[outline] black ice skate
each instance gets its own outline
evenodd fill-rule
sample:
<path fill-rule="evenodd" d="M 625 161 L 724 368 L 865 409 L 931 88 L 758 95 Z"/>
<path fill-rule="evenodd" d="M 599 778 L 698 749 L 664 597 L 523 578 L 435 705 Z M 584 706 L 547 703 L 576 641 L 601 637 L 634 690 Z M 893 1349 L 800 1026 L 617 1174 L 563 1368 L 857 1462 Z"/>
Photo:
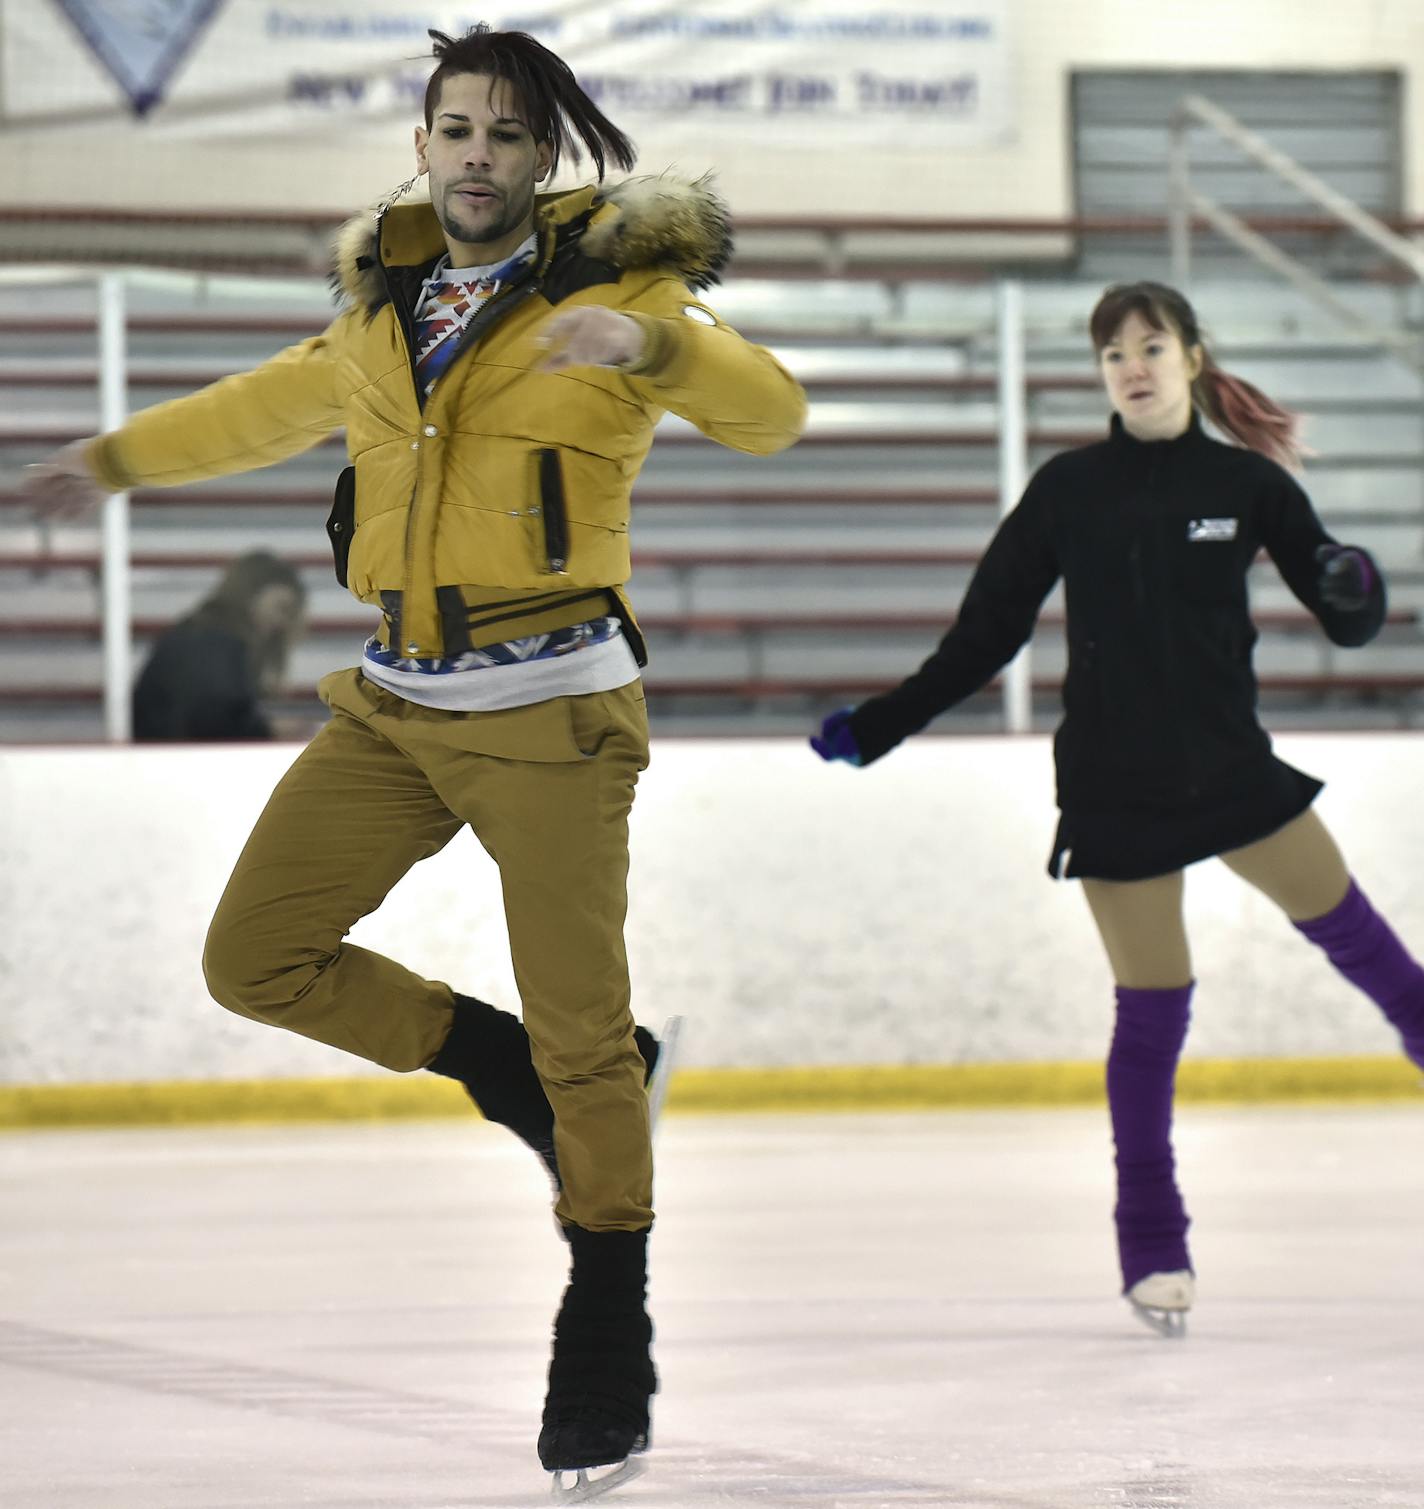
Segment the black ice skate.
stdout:
<path fill-rule="evenodd" d="M 456 994 L 453 1025 L 445 1043 L 429 1066 L 431 1071 L 460 1081 L 487 1121 L 505 1125 L 530 1146 L 543 1162 L 557 1191 L 561 1186 L 554 1146 L 554 1116 L 532 1063 L 527 1032 L 519 1018 L 478 999 Z M 644 1027 L 635 1027 L 635 1041 L 644 1060 L 652 1117 L 657 1119 L 673 1064 L 673 1049 L 682 1020 L 673 1017 L 665 1027 L 662 1042 Z"/>
<path fill-rule="evenodd" d="M 564 1228 L 571 1254 L 571 1275 L 554 1328 L 554 1343 L 538 1450 L 541 1465 L 553 1475 L 554 1500 L 571 1504 L 598 1497 L 636 1477 L 642 1469 L 636 1458 L 650 1442 L 650 1400 L 658 1385 L 650 1351 L 653 1327 L 645 1309 L 647 1232 L 592 1232 L 572 1225 Z"/>

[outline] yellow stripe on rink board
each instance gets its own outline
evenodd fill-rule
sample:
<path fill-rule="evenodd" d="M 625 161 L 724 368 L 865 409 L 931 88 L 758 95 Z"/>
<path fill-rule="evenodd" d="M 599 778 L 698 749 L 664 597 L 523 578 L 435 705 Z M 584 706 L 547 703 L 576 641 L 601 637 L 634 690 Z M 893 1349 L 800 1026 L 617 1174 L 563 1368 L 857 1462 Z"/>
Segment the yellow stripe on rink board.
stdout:
<path fill-rule="evenodd" d="M 1103 1104 L 1105 1067 L 1099 1062 L 702 1070 L 680 1072 L 673 1080 L 668 1102 L 670 1110 L 706 1112 L 937 1109 L 992 1107 L 1023 1108 Z M 1341 1101 L 1407 1098 L 1424 1095 L 1424 1076 L 1405 1061 L 1392 1057 L 1248 1060 L 1187 1060 L 1178 1073 L 1178 1100 L 1198 1102 L 1257 1103 L 1310 1100 Z"/>
<path fill-rule="evenodd" d="M 98 1085 L 0 1086 L 0 1128 L 20 1128 L 441 1118 L 473 1115 L 469 1100 L 457 1084 L 430 1074 L 337 1078 Z M 1100 1104 L 1103 1099 L 1102 1063 L 1053 1063 L 683 1070 L 674 1076 L 667 1105 L 672 1113 L 805 1112 L 1044 1107 Z M 1317 1059 L 1187 1060 L 1180 1069 L 1178 1095 L 1181 1101 L 1229 1103 L 1342 1102 L 1408 1098 L 1424 1094 L 1420 1071 L 1391 1056 Z"/>
<path fill-rule="evenodd" d="M 458 1083 L 432 1075 L 396 1075 L 346 1078 L 285 1079 L 0 1087 L 0 1128 L 322 1121 L 426 1118 L 473 1114 L 471 1103 Z"/>

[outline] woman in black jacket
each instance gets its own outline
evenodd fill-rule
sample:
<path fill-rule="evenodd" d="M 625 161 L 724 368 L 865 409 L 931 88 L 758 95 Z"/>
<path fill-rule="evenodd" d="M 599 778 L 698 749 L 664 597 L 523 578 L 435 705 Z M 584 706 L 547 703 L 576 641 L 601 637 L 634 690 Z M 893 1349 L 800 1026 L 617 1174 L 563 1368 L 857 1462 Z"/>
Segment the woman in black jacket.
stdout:
<path fill-rule="evenodd" d="M 136 741 L 180 741 L 201 742 L 270 740 L 274 733 L 261 701 L 280 692 L 290 652 L 303 627 L 306 593 L 297 569 L 265 550 L 255 550 L 233 560 L 210 595 L 158 637 L 133 692 L 133 736 Z"/>
<path fill-rule="evenodd" d="M 812 746 L 826 759 L 867 765 L 988 682 L 1030 637 L 1041 603 L 1061 576 L 1065 590 L 1068 660 L 1055 753 L 1060 820 L 1049 873 L 1080 879 L 1117 983 L 1116 1024 L 1107 1066 L 1107 1089 L 1117 1155 L 1116 1223 L 1124 1293 L 1142 1319 L 1166 1334 L 1180 1333 L 1195 1290 L 1170 1136 L 1174 1074 L 1187 1029 L 1193 980 L 1182 912 L 1183 867 L 1214 855 L 1270 898 L 1343 974 L 1380 1005 L 1414 1061 L 1424 1066 L 1424 973 L 1365 899 L 1312 805 L 1322 783 L 1277 759 L 1257 718 L 1246 573 L 1262 547 L 1334 643 L 1353 647 L 1374 638 L 1385 618 L 1384 581 L 1367 551 L 1334 542 L 1283 463 L 1297 465 L 1296 418 L 1214 364 L 1189 303 L 1173 289 L 1148 282 L 1110 287 L 1092 315 L 1091 332 L 1114 415 L 1109 438 L 1045 463 L 991 542 L 968 588 L 955 624 L 921 668 L 890 692 L 827 717 Z M 1220 444 L 1203 433 L 1202 414 L 1239 445 Z"/>

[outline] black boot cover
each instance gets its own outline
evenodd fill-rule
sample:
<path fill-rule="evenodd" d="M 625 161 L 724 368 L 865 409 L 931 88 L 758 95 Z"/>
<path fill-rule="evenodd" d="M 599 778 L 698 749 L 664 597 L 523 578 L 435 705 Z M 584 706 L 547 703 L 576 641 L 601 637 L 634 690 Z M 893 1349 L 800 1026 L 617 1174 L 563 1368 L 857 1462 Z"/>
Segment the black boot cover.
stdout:
<path fill-rule="evenodd" d="M 486 1120 L 507 1126 L 539 1155 L 556 1186 L 560 1183 L 554 1147 L 554 1115 L 531 1060 L 528 1033 L 519 1017 L 477 999 L 456 994 L 453 1024 L 448 1038 L 428 1067 L 432 1072 L 461 1081 Z M 659 1052 L 657 1040 L 643 1027 L 635 1027 L 635 1039 L 645 1064 L 645 1082 L 651 1077 Z"/>
<path fill-rule="evenodd" d="M 551 1473 L 616 1464 L 647 1448 L 650 1436 L 650 1400 L 658 1385 L 651 1355 L 652 1326 L 646 1310 L 646 1268 L 648 1232 L 592 1232 L 570 1225 L 564 1229 L 571 1249 L 571 1275 L 554 1328 L 554 1344 L 538 1451 L 542 1466 Z"/>

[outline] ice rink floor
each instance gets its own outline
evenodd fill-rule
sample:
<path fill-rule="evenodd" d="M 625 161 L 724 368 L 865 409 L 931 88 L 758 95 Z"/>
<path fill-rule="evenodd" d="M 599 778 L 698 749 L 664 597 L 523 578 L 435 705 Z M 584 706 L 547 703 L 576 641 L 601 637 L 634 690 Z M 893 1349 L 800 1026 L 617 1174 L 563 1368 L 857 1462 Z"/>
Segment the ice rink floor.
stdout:
<path fill-rule="evenodd" d="M 831 1117 L 671 1118 L 662 1130 L 653 1301 L 663 1382 L 646 1476 L 603 1503 L 633 1506 L 949 1506 L 970 1509 L 1332 1509 L 1424 1505 L 1424 1104 L 1364 1109 L 1187 1109 L 1178 1131 L 1201 1294 L 1185 1341 L 1163 1341 L 1136 1324 L 1115 1292 L 1105 1114 L 1089 1111 Z M 471 1123 L 14 1134 L 0 1137 L 0 1503 L 7 1509 L 220 1509 L 312 1505 L 335 1509 L 445 1509 L 546 1504 L 550 1487 L 533 1454 L 550 1322 L 564 1267 L 534 1158 L 497 1129 Z"/>

